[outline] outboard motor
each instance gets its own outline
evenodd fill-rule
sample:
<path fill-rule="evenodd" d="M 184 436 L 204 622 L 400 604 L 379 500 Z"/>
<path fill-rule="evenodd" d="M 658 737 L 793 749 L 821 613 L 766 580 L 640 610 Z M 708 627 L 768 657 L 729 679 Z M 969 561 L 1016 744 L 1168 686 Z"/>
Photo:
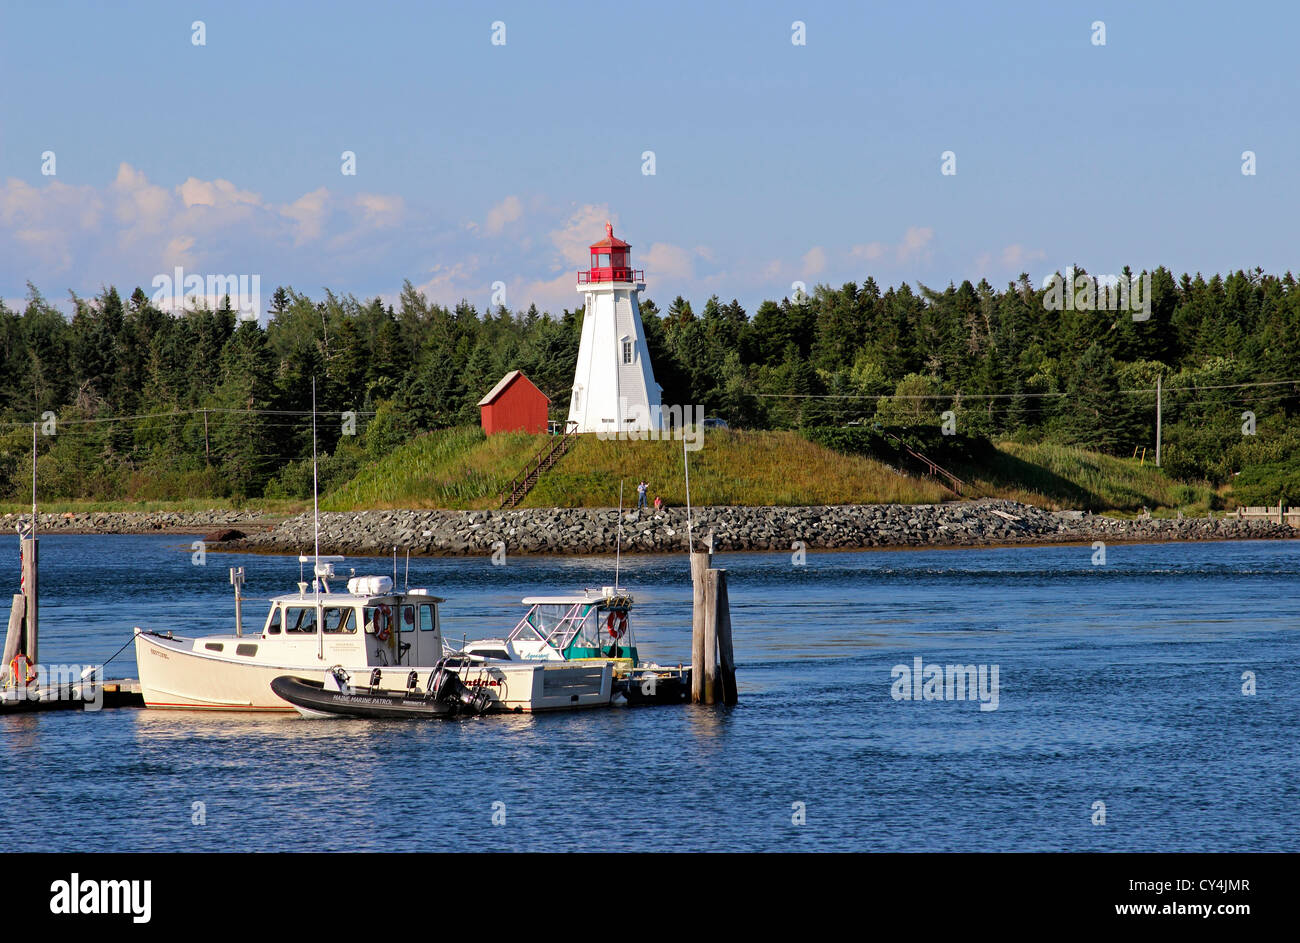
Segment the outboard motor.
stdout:
<path fill-rule="evenodd" d="M 454 671 L 447 667 L 444 659 L 438 663 L 431 674 L 426 689 L 435 702 L 444 703 L 459 695 L 464 688 L 464 686 Z"/>
<path fill-rule="evenodd" d="M 462 685 L 463 690 L 460 694 L 460 701 L 467 711 L 472 714 L 479 715 L 487 711 L 491 703 L 491 696 L 486 687 L 478 686 L 472 688 Z"/>

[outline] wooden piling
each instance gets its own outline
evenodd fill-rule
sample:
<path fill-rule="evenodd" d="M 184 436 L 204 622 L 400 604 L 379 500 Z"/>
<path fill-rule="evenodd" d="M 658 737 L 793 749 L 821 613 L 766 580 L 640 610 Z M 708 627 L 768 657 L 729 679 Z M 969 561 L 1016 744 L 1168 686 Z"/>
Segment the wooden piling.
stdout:
<path fill-rule="evenodd" d="M 38 664 L 39 592 L 38 581 L 39 559 L 39 538 L 27 538 L 22 541 L 23 594 L 25 598 L 26 620 L 26 634 L 24 651 L 30 664 Z"/>
<path fill-rule="evenodd" d="M 711 555 L 707 552 L 692 552 L 690 556 L 693 593 L 691 702 L 701 704 L 704 700 L 705 648 L 706 625 L 705 608 L 705 591 L 706 575 L 711 562 Z"/>
<path fill-rule="evenodd" d="M 17 653 L 22 651 L 25 616 L 25 597 L 21 594 L 13 594 L 8 629 L 4 645 L 3 660 L 0 664 L 0 678 L 8 678 L 10 663 Z"/>
<path fill-rule="evenodd" d="M 711 576 L 716 576 L 715 584 L 713 588 L 714 618 L 720 667 L 719 674 L 719 698 L 725 705 L 735 705 L 738 700 L 728 594 L 725 569 L 715 569 L 710 571 Z"/>
<path fill-rule="evenodd" d="M 719 699 L 717 636 L 717 611 L 716 604 L 719 570 L 710 568 L 705 573 L 704 611 L 705 619 L 704 641 L 703 704 L 715 704 Z"/>

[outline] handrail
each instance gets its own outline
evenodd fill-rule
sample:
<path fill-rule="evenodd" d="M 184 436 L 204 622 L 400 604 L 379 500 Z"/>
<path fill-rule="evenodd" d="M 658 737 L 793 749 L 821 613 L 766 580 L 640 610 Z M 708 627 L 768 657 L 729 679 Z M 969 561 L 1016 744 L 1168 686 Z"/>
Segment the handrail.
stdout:
<path fill-rule="evenodd" d="M 578 285 L 605 282 L 635 282 L 639 283 L 644 281 L 644 270 L 639 270 L 626 267 L 606 267 L 578 271 Z"/>
<path fill-rule="evenodd" d="M 538 479 L 541 472 L 552 466 L 567 450 L 577 429 L 569 428 L 553 442 L 544 446 L 525 464 L 523 472 L 512 480 L 501 505 L 502 510 L 514 507 L 528 492 Z"/>
<path fill-rule="evenodd" d="M 959 496 L 961 496 L 966 485 L 964 481 L 926 456 L 914 450 L 899 437 L 891 433 L 884 433 L 886 437 L 894 441 L 907 454 L 927 467 L 928 473 L 933 477 L 947 479 L 945 486 Z"/>

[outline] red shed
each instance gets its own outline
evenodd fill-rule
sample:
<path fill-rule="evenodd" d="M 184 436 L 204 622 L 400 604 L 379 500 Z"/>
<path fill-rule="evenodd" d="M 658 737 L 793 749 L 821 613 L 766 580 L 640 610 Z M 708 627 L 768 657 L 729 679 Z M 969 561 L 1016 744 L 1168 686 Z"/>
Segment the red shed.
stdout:
<path fill-rule="evenodd" d="M 503 432 L 520 431 L 536 434 L 545 433 L 547 429 L 549 398 L 543 393 L 519 370 L 514 370 L 504 376 L 501 380 L 479 403 L 481 414 L 481 426 L 487 435 Z"/>

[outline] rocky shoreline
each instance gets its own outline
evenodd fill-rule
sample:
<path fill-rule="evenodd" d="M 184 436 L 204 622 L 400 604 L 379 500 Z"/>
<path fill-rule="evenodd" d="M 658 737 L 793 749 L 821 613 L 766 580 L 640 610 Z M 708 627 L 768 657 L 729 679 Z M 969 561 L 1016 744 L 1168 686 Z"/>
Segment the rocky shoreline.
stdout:
<path fill-rule="evenodd" d="M 1274 521 L 1247 520 L 1221 514 L 1211 518 L 1121 520 L 1077 511 L 1048 511 L 1002 499 L 932 505 L 867 505 L 816 507 L 706 507 L 693 509 L 693 532 L 698 542 L 711 538 L 716 551 L 857 549 L 883 547 L 913 548 L 1069 543 L 1298 538 L 1300 530 Z M 615 551 L 619 512 L 614 509 L 527 509 L 504 511 L 389 510 L 321 513 L 321 552 L 348 555 L 388 555 L 395 547 L 415 555 L 454 556 L 505 554 L 601 554 Z M 111 512 L 40 515 L 42 533 L 170 533 L 200 536 L 217 549 L 273 553 L 308 553 L 314 542 L 310 512 L 277 522 L 260 514 L 236 511 L 197 512 Z M 625 511 L 621 547 L 627 553 L 681 552 L 687 546 L 686 509 L 673 508 L 660 511 Z"/>
<path fill-rule="evenodd" d="M 38 523 L 38 533 L 98 534 L 139 534 L 164 533 L 202 535 L 235 529 L 268 529 L 274 525 L 274 520 L 260 513 L 231 510 L 208 510 L 191 512 L 116 512 L 40 513 Z M 30 514 L 6 513 L 0 517 L 0 525 L 9 533 L 21 522 L 30 521 Z"/>

